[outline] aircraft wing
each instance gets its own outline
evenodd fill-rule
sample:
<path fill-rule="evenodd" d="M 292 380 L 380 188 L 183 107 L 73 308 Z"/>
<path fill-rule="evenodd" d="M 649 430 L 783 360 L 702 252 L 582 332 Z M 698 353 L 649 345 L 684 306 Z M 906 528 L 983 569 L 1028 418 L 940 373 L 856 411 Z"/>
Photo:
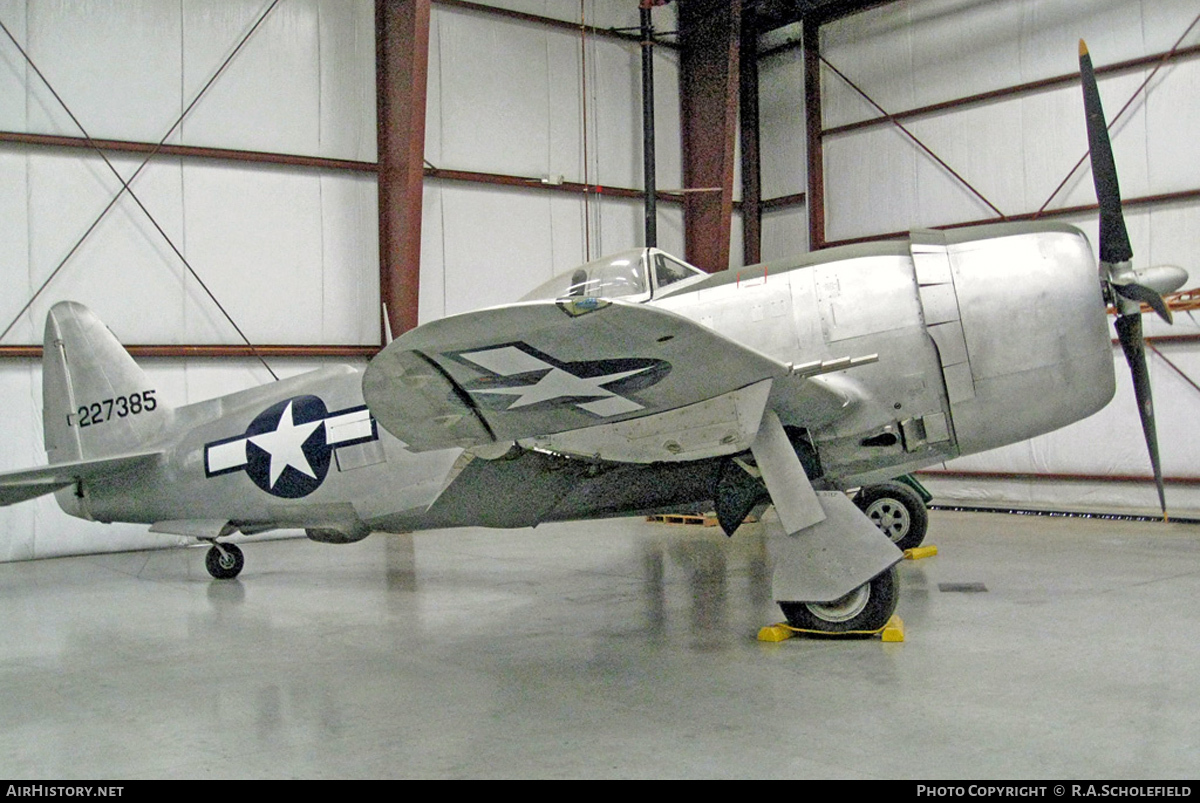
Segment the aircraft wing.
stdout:
<path fill-rule="evenodd" d="M 745 450 L 755 438 L 773 381 L 788 376 L 792 368 L 672 312 L 644 305 L 590 298 L 521 303 L 472 312 L 425 324 L 399 337 L 371 361 L 363 380 L 364 400 L 379 423 L 415 451 L 513 443 L 594 458 L 632 462 L 697 459 Z"/>
<path fill-rule="evenodd" d="M 83 480 L 100 479 L 129 469 L 154 463 L 163 454 L 160 450 L 85 460 L 60 463 L 38 468 L 0 473 L 0 507 L 28 500 L 57 490 Z"/>

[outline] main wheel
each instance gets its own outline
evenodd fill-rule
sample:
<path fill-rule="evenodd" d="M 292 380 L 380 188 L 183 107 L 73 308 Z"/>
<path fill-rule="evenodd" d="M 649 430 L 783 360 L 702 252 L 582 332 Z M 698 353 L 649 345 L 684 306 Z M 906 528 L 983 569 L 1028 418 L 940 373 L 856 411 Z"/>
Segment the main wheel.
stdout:
<path fill-rule="evenodd" d="M 902 550 L 915 548 L 923 542 L 928 526 L 928 511 L 921 497 L 911 487 L 899 482 L 886 482 L 879 485 L 864 487 L 855 498 L 855 504 Z"/>
<path fill-rule="evenodd" d="M 807 602 L 778 602 L 789 624 L 798 629 L 819 631 L 831 634 L 840 634 L 856 631 L 876 631 L 885 626 L 895 610 L 898 600 L 898 588 L 894 566 L 839 599 L 827 603 Z"/>
<path fill-rule="evenodd" d="M 244 566 L 244 557 L 240 548 L 233 544 L 222 544 L 218 546 L 214 544 L 206 554 L 206 567 L 211 576 L 217 579 L 231 579 L 237 576 Z"/>

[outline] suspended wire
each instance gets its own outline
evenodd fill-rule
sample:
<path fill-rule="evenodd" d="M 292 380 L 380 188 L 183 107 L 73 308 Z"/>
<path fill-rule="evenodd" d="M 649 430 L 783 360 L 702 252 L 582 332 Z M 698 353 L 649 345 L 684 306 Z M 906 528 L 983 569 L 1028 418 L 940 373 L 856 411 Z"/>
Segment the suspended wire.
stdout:
<path fill-rule="evenodd" d="M 820 59 L 825 65 L 879 112 L 882 117 L 887 118 L 923 151 L 1001 218 L 1005 219 L 1006 215 L 994 204 L 927 146 L 896 118 L 891 115 L 863 90 L 829 61 L 825 56 L 821 54 Z"/>
<path fill-rule="evenodd" d="M 1200 14 L 1197 15 L 1173 45 L 1163 56 L 1108 124 L 1107 129 L 1111 131 L 1117 122 L 1163 66 L 1173 57 L 1184 40 L 1195 26 L 1200 22 Z M 1045 201 L 1033 215 L 1035 219 L 1044 212 L 1052 201 L 1089 157 L 1089 152 L 1085 152 L 1056 187 Z"/>
<path fill-rule="evenodd" d="M 108 168 L 121 184 L 121 188 L 105 207 L 21 309 L 0 335 L 0 340 L 7 335 L 61 270 L 126 191 L 185 267 L 275 381 L 279 378 L 267 363 L 261 354 L 191 265 L 169 236 L 137 196 L 130 185 L 160 150 L 169 138 L 281 0 L 273 0 L 209 79 L 131 176 L 125 180 L 50 83 L 30 56 L 0 19 L 0 27 L 83 135 L 89 145 L 100 157 Z"/>
<path fill-rule="evenodd" d="M 591 228 L 588 143 L 587 66 L 587 45 L 586 41 L 587 31 L 585 15 L 585 0 L 580 0 L 580 47 L 581 59 L 582 137 L 584 203 L 585 262 L 591 261 Z"/>
<path fill-rule="evenodd" d="M 1157 348 L 1152 341 L 1146 340 L 1144 345 L 1156 354 L 1194 389 L 1200 392 L 1200 386 L 1180 368 Z"/>

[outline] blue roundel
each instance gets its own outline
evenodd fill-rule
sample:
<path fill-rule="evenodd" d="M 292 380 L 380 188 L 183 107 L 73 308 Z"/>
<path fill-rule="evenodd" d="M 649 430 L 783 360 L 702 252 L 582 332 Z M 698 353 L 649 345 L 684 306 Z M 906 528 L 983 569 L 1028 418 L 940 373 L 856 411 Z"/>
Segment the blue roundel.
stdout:
<path fill-rule="evenodd" d="M 327 409 L 323 401 L 316 396 L 306 395 L 291 398 L 271 406 L 258 415 L 246 430 L 246 473 L 258 487 L 276 496 L 287 498 L 303 497 L 315 491 L 322 483 L 328 471 L 332 450 L 327 441 L 325 423 Z"/>

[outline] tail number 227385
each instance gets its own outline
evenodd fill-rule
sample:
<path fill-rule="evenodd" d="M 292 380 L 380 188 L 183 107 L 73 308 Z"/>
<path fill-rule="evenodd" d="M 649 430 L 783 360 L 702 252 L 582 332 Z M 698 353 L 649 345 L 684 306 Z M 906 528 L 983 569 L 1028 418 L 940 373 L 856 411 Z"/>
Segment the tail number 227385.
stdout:
<path fill-rule="evenodd" d="M 77 412 L 78 424 L 81 428 L 104 423 L 111 420 L 115 417 L 120 418 L 152 411 L 158 406 L 154 395 L 156 391 L 152 389 L 124 396 L 119 396 L 79 407 Z M 68 425 L 73 425 L 72 414 L 68 414 Z"/>

